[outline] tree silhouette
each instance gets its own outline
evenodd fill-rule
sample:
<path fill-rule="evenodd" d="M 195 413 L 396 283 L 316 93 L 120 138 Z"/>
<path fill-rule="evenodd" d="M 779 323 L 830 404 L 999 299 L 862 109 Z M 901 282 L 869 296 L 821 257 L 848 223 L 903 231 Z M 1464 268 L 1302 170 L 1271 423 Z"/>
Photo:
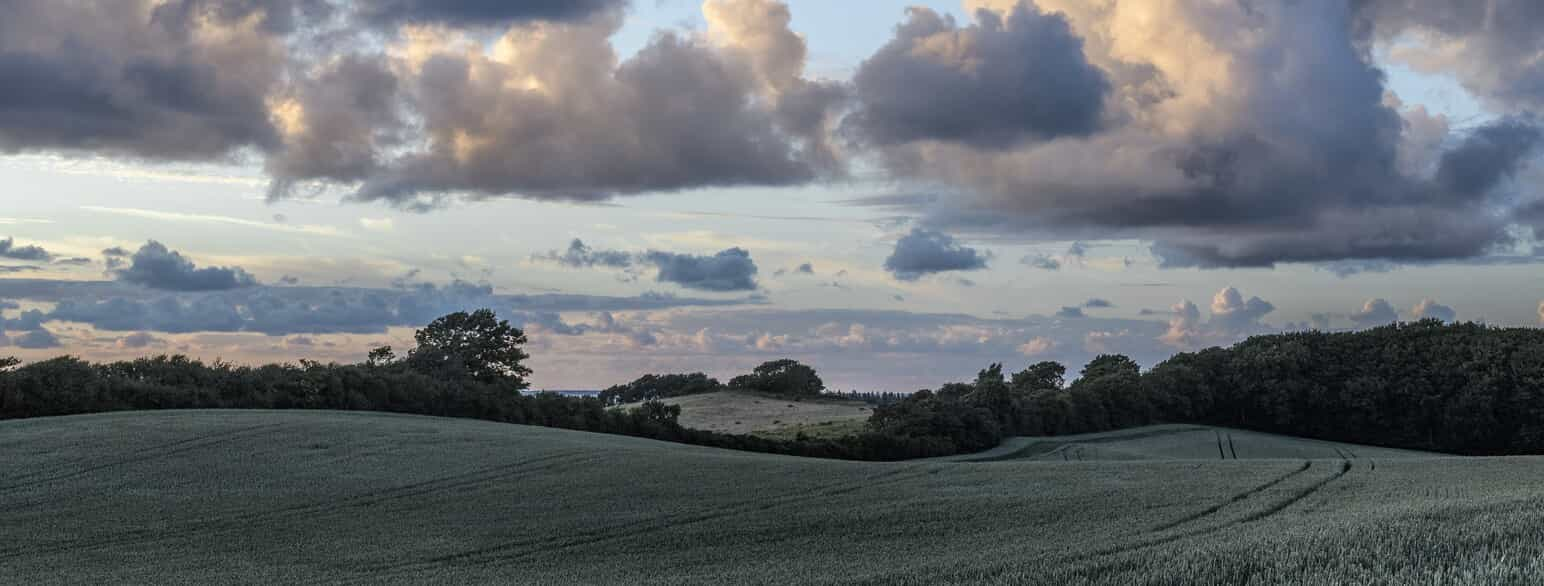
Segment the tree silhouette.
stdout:
<path fill-rule="evenodd" d="M 520 347 L 528 341 L 524 333 L 503 320 L 498 320 L 493 310 L 480 309 L 470 313 L 456 312 L 439 318 L 415 333 L 416 347 L 408 354 L 407 361 L 412 369 L 428 374 L 480 382 L 510 385 L 516 389 L 526 389 L 529 385 L 525 378 L 532 373 L 522 362 L 530 357 Z"/>

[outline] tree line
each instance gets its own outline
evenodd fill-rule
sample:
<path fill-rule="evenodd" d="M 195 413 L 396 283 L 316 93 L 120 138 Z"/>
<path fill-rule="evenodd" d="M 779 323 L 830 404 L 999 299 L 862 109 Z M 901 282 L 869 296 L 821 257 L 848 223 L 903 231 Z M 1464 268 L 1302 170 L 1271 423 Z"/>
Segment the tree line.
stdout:
<path fill-rule="evenodd" d="M 1162 422 L 1210 424 L 1347 442 L 1475 455 L 1544 453 L 1544 330 L 1424 321 L 1345 333 L 1301 332 L 1253 337 L 1232 347 L 1178 354 L 1146 371 L 1120 354 L 1096 356 L 1069 384 L 1063 364 L 1039 361 L 1011 374 L 995 363 L 969 381 L 882 399 L 863 432 L 843 438 L 779 440 L 686 429 L 676 422 L 681 409 L 658 401 L 663 398 L 730 388 L 801 398 L 822 396 L 824 386 L 814 369 L 792 360 L 771 361 L 725 384 L 703 374 L 650 375 L 605 390 L 598 399 L 518 392 L 528 387 L 524 333 L 485 310 L 447 315 L 416 333 L 416 345 L 400 358 L 391 348 L 377 348 L 360 364 L 299 363 L 243 366 L 170 355 L 97 365 L 69 356 L 22 365 L 14 359 L 0 358 L 0 419 L 137 409 L 241 408 L 373 410 L 482 419 L 626 435 L 745 450 L 833 458 L 887 460 L 944 455 L 988 449 L 1010 435 L 1073 435 Z"/>

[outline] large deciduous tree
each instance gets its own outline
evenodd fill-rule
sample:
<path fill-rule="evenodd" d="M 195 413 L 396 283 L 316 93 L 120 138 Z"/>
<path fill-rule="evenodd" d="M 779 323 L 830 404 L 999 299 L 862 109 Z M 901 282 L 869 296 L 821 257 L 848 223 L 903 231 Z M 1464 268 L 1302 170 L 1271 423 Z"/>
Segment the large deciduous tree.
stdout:
<path fill-rule="evenodd" d="M 526 379 L 532 371 L 522 363 L 530 356 L 520 347 L 528 341 L 523 331 L 496 317 L 492 310 L 482 309 L 470 313 L 458 312 L 441 317 L 415 333 L 416 347 L 408 354 L 407 363 L 415 370 L 439 376 L 468 379 L 486 383 L 506 384 L 518 389 L 528 388 L 529 384 Z"/>

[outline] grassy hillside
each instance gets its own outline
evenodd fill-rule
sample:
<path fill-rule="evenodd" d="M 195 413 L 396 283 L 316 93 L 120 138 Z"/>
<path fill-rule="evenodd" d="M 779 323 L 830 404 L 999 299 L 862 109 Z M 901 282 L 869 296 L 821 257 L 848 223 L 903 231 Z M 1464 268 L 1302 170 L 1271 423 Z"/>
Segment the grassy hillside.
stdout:
<path fill-rule="evenodd" d="M 951 458 L 956 460 L 977 462 L 1015 460 L 1066 461 L 1105 461 L 1210 459 L 1233 460 L 1268 459 L 1379 459 L 1436 457 L 1441 454 L 1366 446 L 1214 427 L 1190 425 L 1158 425 L 1109 432 L 1051 437 L 1024 437 L 1007 439 L 1002 445 L 986 452 Z"/>
<path fill-rule="evenodd" d="M 1325 459 L 1243 459 L 1206 459 L 1093 462 L 1038 461 L 861 463 L 769 456 L 611 436 L 466 420 L 333 412 L 189 411 L 95 415 L 0 422 L 0 583 L 102 582 L 333 582 L 370 583 L 478 582 L 662 584 L 789 583 L 933 584 L 1020 583 L 1170 584 L 1174 583 L 1447 584 L 1529 583 L 1543 572 L 1544 458 L 1401 458 L 1358 448 L 1356 457 Z"/>
<path fill-rule="evenodd" d="M 827 399 L 805 399 L 796 401 L 787 398 L 740 391 L 722 391 L 662 399 L 661 402 L 682 407 L 679 423 L 685 427 L 734 434 L 752 433 L 774 437 L 789 437 L 801 430 L 812 436 L 825 437 L 844 434 L 860 428 L 872 412 L 871 407 L 862 402 Z M 636 403 L 626 407 L 637 407 Z"/>

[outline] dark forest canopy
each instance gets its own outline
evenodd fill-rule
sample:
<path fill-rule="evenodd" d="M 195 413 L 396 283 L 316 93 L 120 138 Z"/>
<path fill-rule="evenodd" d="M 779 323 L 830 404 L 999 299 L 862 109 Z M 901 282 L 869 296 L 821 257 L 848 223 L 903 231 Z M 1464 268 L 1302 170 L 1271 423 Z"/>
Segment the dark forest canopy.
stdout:
<path fill-rule="evenodd" d="M 1102 355 L 1091 361 L 1069 385 L 1064 365 L 1044 361 L 1010 373 L 997 363 L 981 371 L 975 380 L 885 399 L 862 433 L 837 440 L 774 440 L 685 429 L 675 421 L 679 411 L 656 403 L 657 399 L 725 388 L 706 374 L 652 375 L 607 390 L 601 399 L 519 394 L 525 383 L 523 332 L 473 314 L 437 321 L 444 335 L 424 336 L 404 360 L 383 349 L 363 363 L 239 366 L 167 356 L 96 365 L 66 357 L 23 365 L 0 357 L 0 419 L 133 409 L 242 407 L 376 410 L 476 418 L 641 436 L 715 446 L 813 456 L 861 459 L 897 459 L 974 451 L 992 447 L 1009 435 L 1072 435 L 1162 422 L 1210 424 L 1340 441 L 1463 454 L 1544 454 L 1544 330 L 1424 321 L 1342 333 L 1303 332 L 1254 337 L 1233 346 L 1177 355 L 1144 372 L 1126 356 Z M 822 386 L 813 368 L 791 361 L 774 361 L 739 379 L 741 388 L 818 397 Z M 646 401 L 643 409 L 621 410 L 610 405 Z"/>

